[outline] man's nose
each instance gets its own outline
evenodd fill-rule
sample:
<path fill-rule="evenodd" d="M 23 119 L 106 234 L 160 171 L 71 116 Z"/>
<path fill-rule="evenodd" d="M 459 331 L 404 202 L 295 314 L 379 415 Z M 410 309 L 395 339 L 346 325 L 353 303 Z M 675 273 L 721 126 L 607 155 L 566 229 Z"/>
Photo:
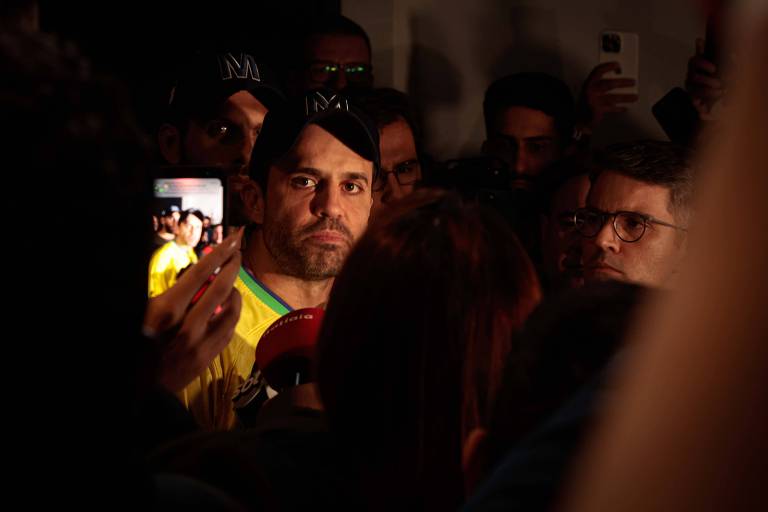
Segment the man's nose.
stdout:
<path fill-rule="evenodd" d="M 336 218 L 340 217 L 342 212 L 341 203 L 341 191 L 338 187 L 328 186 L 324 186 L 316 190 L 311 206 L 313 214 L 320 217 L 327 217 Z"/>
<path fill-rule="evenodd" d="M 595 244 L 603 250 L 607 252 L 612 252 L 614 253 L 619 252 L 621 242 L 614 229 L 612 220 L 609 217 L 603 225 L 595 238 Z"/>

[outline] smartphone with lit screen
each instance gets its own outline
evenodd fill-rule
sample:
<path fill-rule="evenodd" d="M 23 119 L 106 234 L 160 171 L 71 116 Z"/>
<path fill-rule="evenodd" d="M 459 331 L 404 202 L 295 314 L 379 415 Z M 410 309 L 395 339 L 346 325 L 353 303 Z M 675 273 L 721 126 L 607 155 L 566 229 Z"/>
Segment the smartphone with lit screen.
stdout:
<path fill-rule="evenodd" d="M 605 30 L 599 35 L 599 63 L 618 62 L 621 70 L 608 72 L 603 78 L 609 79 L 630 78 L 635 80 L 635 86 L 616 89 L 610 92 L 614 94 L 638 94 L 639 80 L 639 35 L 635 33 Z"/>

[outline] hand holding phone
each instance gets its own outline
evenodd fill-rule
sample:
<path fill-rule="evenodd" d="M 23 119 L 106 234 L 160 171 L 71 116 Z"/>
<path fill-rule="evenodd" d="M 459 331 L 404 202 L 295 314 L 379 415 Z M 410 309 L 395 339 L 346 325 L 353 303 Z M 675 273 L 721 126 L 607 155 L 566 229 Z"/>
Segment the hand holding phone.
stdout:
<path fill-rule="evenodd" d="M 605 31 L 600 34 L 599 64 L 590 73 L 583 85 L 579 100 L 577 126 L 581 131 L 592 132 L 608 114 L 627 112 L 627 105 L 638 101 L 638 36 L 634 34 Z"/>
<path fill-rule="evenodd" d="M 233 286 L 239 272 L 241 263 L 240 247 L 244 229 L 240 229 L 184 273 L 173 287 L 148 301 L 143 330 L 146 335 L 157 340 L 160 345 L 159 380 L 168 390 L 174 392 L 184 388 L 195 376 L 199 375 L 230 341 L 231 334 L 239 318 L 241 303 L 240 295 Z"/>
<path fill-rule="evenodd" d="M 639 65 L 639 35 L 635 33 L 612 31 L 603 31 L 600 35 L 599 64 L 616 63 L 603 74 L 602 78 L 618 80 L 622 79 L 635 81 L 632 85 L 621 86 L 612 91 L 616 94 L 638 95 Z"/>

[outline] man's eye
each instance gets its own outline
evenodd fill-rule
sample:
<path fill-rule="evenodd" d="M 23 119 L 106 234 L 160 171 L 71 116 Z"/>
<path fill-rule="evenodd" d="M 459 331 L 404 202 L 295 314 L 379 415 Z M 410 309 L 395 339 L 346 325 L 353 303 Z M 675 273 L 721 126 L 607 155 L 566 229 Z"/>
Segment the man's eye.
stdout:
<path fill-rule="evenodd" d="M 625 226 L 629 229 L 639 229 L 645 225 L 644 219 L 638 217 L 630 216 L 626 216 L 624 219 Z"/>
<path fill-rule="evenodd" d="M 303 189 L 304 188 L 310 188 L 316 185 L 316 182 L 312 179 L 308 177 L 302 176 L 293 177 L 290 181 L 291 185 L 297 188 Z"/>
<path fill-rule="evenodd" d="M 542 143 L 537 143 L 533 144 L 529 144 L 528 148 L 531 153 L 534 154 L 540 154 L 544 152 L 549 148 L 548 144 Z"/>
<path fill-rule="evenodd" d="M 414 162 L 406 162 L 399 165 L 395 168 L 395 172 L 399 175 L 407 175 L 415 171 L 416 163 Z"/>
<path fill-rule="evenodd" d="M 228 123 L 223 122 L 219 121 L 215 121 L 210 124 L 208 128 L 208 132 L 209 136 L 214 137 L 221 137 L 225 136 L 229 133 L 230 129 Z"/>
<path fill-rule="evenodd" d="M 342 184 L 343 189 L 347 192 L 356 194 L 359 193 L 363 191 L 363 187 L 356 183 L 350 182 L 346 182 Z"/>

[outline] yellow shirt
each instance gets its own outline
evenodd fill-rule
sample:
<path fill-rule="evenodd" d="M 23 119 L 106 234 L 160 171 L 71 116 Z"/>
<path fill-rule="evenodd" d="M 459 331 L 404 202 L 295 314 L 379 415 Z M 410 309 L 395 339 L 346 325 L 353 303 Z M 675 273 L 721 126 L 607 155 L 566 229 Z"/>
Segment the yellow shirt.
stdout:
<path fill-rule="evenodd" d="M 197 263 L 198 259 L 192 247 L 183 248 L 174 241 L 169 241 L 155 251 L 152 256 L 149 266 L 149 279 L 148 288 L 150 297 L 156 296 L 164 292 L 173 286 L 177 280 L 179 272 L 191 264 Z"/>
<path fill-rule="evenodd" d="M 293 309 L 242 267 L 234 286 L 241 294 L 242 300 L 241 314 L 232 339 L 219 356 L 215 358 L 206 370 L 179 393 L 179 398 L 190 411 L 200 426 L 206 430 L 229 430 L 235 427 L 237 423 L 233 407 L 232 399 L 238 388 L 250 375 L 255 359 L 255 349 L 259 340 L 268 327 L 279 318 Z"/>

